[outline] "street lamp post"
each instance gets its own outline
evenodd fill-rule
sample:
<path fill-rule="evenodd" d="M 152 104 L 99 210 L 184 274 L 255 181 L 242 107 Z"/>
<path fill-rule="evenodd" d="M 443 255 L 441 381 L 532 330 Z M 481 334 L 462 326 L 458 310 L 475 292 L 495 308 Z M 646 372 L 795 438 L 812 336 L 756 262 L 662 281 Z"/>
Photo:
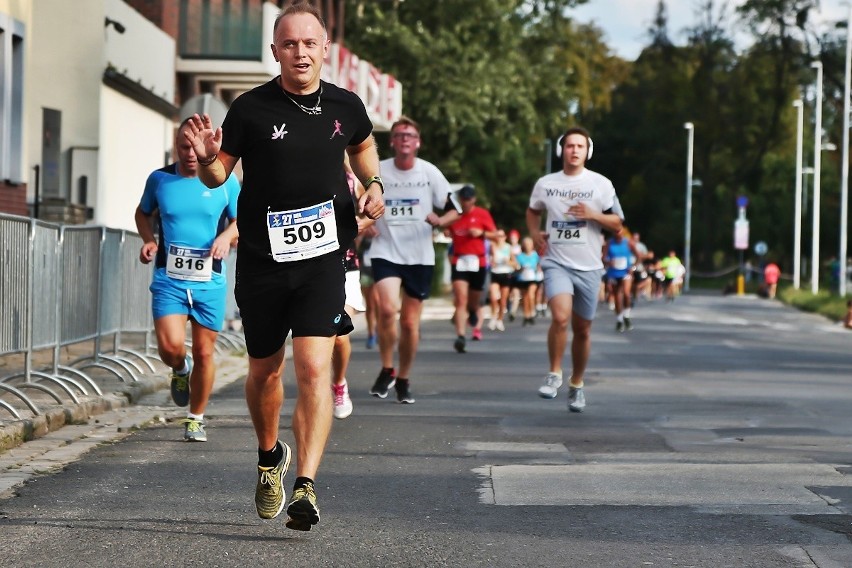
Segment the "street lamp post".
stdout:
<path fill-rule="evenodd" d="M 823 79 L 823 67 L 821 61 L 815 61 L 810 65 L 817 71 L 816 86 L 815 115 L 814 176 L 813 215 L 812 263 L 811 272 L 811 293 L 817 294 L 819 286 L 819 270 L 820 264 L 819 260 L 820 240 L 820 182 L 822 139 L 822 117 Z"/>
<path fill-rule="evenodd" d="M 693 154 L 694 132 L 694 126 L 692 122 L 685 122 L 684 127 L 688 133 L 687 166 L 686 193 L 685 216 L 685 227 L 684 256 L 685 260 L 684 291 L 689 291 L 690 278 L 691 272 L 691 223 L 693 175 Z"/>
<path fill-rule="evenodd" d="M 846 56 L 845 69 L 842 151 L 841 194 L 840 207 L 841 211 L 840 228 L 839 261 L 840 265 L 839 284 L 839 295 L 844 298 L 846 294 L 847 250 L 848 196 L 849 154 L 850 104 L 850 76 L 852 72 L 852 4 L 850 4 L 847 22 Z"/>
<path fill-rule="evenodd" d="M 793 102 L 793 106 L 797 108 L 797 133 L 796 156 L 796 166 L 794 234 L 793 273 L 793 284 L 795 289 L 799 289 L 801 282 L 801 238 L 802 204 L 802 185 L 803 138 L 803 100 L 800 98 Z"/>

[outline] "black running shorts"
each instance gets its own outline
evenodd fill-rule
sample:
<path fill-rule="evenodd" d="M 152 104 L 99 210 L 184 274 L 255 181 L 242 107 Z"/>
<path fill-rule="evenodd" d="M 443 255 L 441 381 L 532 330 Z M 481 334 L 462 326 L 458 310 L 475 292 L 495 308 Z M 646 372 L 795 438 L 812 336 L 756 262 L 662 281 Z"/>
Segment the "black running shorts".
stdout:
<path fill-rule="evenodd" d="M 293 337 L 330 337 L 349 334 L 354 329 L 351 320 L 344 310 L 345 294 L 345 273 L 342 254 L 330 253 L 317 258 L 256 268 L 251 266 L 248 270 L 237 265 L 235 295 L 240 312 L 248 353 L 252 358 L 264 358 L 274 354 L 283 346 L 288 334 L 292 331 Z"/>

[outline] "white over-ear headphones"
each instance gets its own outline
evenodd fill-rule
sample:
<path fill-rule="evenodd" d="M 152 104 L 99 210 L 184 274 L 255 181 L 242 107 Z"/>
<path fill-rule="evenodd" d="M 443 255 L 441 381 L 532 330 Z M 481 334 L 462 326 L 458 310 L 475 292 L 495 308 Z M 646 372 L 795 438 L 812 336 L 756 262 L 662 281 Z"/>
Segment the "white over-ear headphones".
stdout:
<path fill-rule="evenodd" d="M 555 151 L 557 157 L 561 158 L 563 150 L 563 142 L 566 134 L 562 134 L 557 140 Z M 588 150 L 586 160 L 587 161 L 591 159 L 593 154 L 593 149 L 594 145 L 592 140 L 590 137 L 586 137 L 588 142 Z M 571 133 L 581 134 L 583 134 L 579 132 L 573 132 Z"/>

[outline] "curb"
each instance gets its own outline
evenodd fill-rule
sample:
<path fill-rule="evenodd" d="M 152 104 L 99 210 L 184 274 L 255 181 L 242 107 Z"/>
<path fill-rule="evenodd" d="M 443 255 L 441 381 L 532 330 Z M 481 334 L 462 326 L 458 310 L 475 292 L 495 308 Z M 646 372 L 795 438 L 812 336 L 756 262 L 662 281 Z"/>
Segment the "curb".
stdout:
<path fill-rule="evenodd" d="M 24 443 L 40 438 L 67 425 L 87 423 L 94 416 L 135 404 L 142 397 L 156 392 L 168 386 L 167 380 L 159 377 L 146 377 L 118 391 L 100 396 L 92 396 L 76 404 L 70 404 L 52 408 L 39 415 L 0 426 L 0 452 L 17 447 Z"/>

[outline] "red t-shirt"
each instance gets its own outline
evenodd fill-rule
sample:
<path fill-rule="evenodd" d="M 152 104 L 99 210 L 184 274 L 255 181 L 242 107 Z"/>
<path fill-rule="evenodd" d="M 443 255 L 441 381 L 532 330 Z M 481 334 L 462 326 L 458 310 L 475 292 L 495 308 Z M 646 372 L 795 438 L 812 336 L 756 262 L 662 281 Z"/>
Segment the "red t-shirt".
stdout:
<path fill-rule="evenodd" d="M 766 265 L 764 269 L 764 279 L 767 284 L 777 284 L 780 276 L 781 275 L 781 271 L 777 264 L 771 263 Z"/>
<path fill-rule="evenodd" d="M 479 257 L 479 267 L 486 267 L 485 248 L 485 236 L 473 237 L 469 235 L 469 229 L 476 228 L 486 231 L 496 231 L 496 226 L 490 213 L 484 208 L 474 206 L 469 212 L 464 214 L 450 226 L 452 236 L 453 254 L 451 261 L 454 266 L 461 255 L 475 255 Z"/>

